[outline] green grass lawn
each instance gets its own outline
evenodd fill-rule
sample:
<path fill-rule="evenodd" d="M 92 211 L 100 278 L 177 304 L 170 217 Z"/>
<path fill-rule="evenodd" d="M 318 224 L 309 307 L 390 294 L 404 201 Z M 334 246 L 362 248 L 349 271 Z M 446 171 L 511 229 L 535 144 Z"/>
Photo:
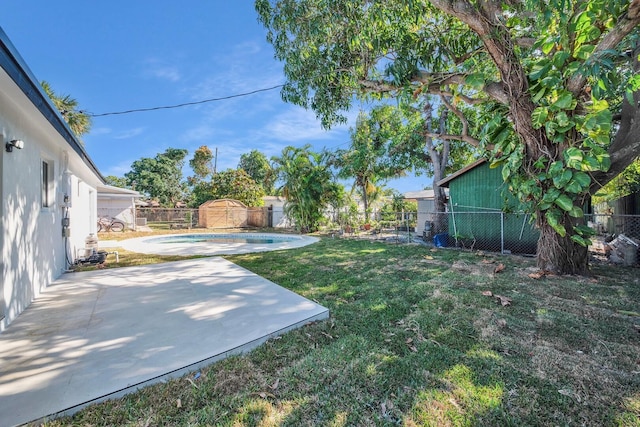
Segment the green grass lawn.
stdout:
<path fill-rule="evenodd" d="M 640 426 L 640 270 L 594 266 L 594 277 L 529 277 L 535 272 L 533 260 L 509 256 L 355 240 L 324 238 L 321 242 L 296 250 L 232 256 L 226 258 L 330 309 L 331 319 L 307 326 L 270 341 L 247 355 L 232 357 L 193 374 L 150 387 L 116 400 L 88 407 L 71 418 L 55 420 L 48 425 L 97 425 L 360 426 L 376 425 L 435 426 L 607 425 Z M 510 305 L 500 305 L 498 295 L 510 299 Z"/>

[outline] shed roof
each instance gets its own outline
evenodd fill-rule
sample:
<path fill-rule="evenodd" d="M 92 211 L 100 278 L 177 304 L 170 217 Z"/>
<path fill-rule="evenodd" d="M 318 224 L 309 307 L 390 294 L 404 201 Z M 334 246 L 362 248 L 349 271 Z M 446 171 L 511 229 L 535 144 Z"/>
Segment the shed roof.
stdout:
<path fill-rule="evenodd" d="M 439 181 L 437 185 L 441 187 L 448 187 L 450 182 L 453 180 L 488 161 L 486 160 L 488 159 L 482 158 L 466 166 L 452 174 Z"/>
<path fill-rule="evenodd" d="M 140 198 L 141 194 L 137 191 L 108 185 L 101 185 L 97 187 L 97 197 L 116 197 Z"/>
<path fill-rule="evenodd" d="M 218 199 L 216 200 L 210 200 L 200 205 L 200 208 L 213 207 L 241 207 L 246 208 L 247 206 L 243 203 L 237 200 L 231 199 Z"/>

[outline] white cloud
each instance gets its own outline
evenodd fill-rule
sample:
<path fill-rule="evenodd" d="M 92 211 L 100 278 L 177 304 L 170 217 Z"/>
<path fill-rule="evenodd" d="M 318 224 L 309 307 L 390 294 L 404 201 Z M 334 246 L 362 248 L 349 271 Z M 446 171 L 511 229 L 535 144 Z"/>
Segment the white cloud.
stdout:
<path fill-rule="evenodd" d="M 99 127 L 97 128 L 91 128 L 90 134 L 91 136 L 106 135 L 110 134 L 112 131 L 112 129 L 107 127 Z"/>
<path fill-rule="evenodd" d="M 144 127 L 137 127 L 139 128 L 135 128 L 119 132 L 114 138 L 117 139 L 127 139 L 132 138 L 139 135 L 143 133 L 145 129 Z"/>
<path fill-rule="evenodd" d="M 171 82 L 176 82 L 181 80 L 181 74 L 179 70 L 175 65 L 171 64 L 165 64 L 162 60 L 155 58 L 150 58 L 145 61 L 145 66 L 144 75 L 157 78 L 163 80 L 167 80 Z"/>
<path fill-rule="evenodd" d="M 313 140 L 318 140 L 330 138 L 337 130 L 328 131 L 322 128 L 320 122 L 315 116 L 314 111 L 293 107 L 280 114 L 275 116 L 264 128 L 265 134 L 272 139 L 290 142 L 301 142 Z"/>
<path fill-rule="evenodd" d="M 108 176 L 112 175 L 114 176 L 123 177 L 125 173 L 130 172 L 131 170 L 131 166 L 135 160 L 124 160 L 102 171 L 103 176 Z"/>

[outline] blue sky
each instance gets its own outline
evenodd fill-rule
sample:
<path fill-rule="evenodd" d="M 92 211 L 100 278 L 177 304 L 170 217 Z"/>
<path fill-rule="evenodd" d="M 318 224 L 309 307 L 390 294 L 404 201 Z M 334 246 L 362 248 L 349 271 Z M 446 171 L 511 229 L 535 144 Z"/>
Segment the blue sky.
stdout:
<path fill-rule="evenodd" d="M 79 101 L 81 109 L 96 114 L 185 103 L 238 94 L 283 84 L 282 65 L 274 59 L 272 47 L 265 40 L 266 31 L 259 22 L 251 0 L 232 1 L 116 0 L 105 2 L 31 0 L 3 2 L 0 24 L 38 79 L 48 81 L 57 94 L 68 94 Z M 322 129 L 313 112 L 282 101 L 278 89 L 243 97 L 174 109 L 95 117 L 91 132 L 83 137 L 87 151 L 104 175 L 124 176 L 134 161 L 142 157 L 152 157 L 170 147 L 187 149 L 191 158 L 195 149 L 203 145 L 218 151 L 218 170 L 237 167 L 241 154 L 257 149 L 269 157 L 280 154 L 286 145 L 301 146 L 310 142 L 315 150 L 346 148 L 349 142 L 349 128 L 354 122 L 358 110 L 352 111 L 350 124 L 327 131 Z M 402 192 L 419 190 L 431 183 L 425 176 L 393 180 L 386 185 Z"/>

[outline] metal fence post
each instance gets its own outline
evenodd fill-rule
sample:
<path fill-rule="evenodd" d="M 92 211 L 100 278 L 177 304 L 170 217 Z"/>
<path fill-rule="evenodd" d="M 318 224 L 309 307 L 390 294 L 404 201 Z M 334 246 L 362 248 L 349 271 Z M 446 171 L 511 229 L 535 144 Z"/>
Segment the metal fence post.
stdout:
<path fill-rule="evenodd" d="M 500 212 L 501 222 L 501 254 L 504 254 L 504 212 L 502 211 Z"/>

